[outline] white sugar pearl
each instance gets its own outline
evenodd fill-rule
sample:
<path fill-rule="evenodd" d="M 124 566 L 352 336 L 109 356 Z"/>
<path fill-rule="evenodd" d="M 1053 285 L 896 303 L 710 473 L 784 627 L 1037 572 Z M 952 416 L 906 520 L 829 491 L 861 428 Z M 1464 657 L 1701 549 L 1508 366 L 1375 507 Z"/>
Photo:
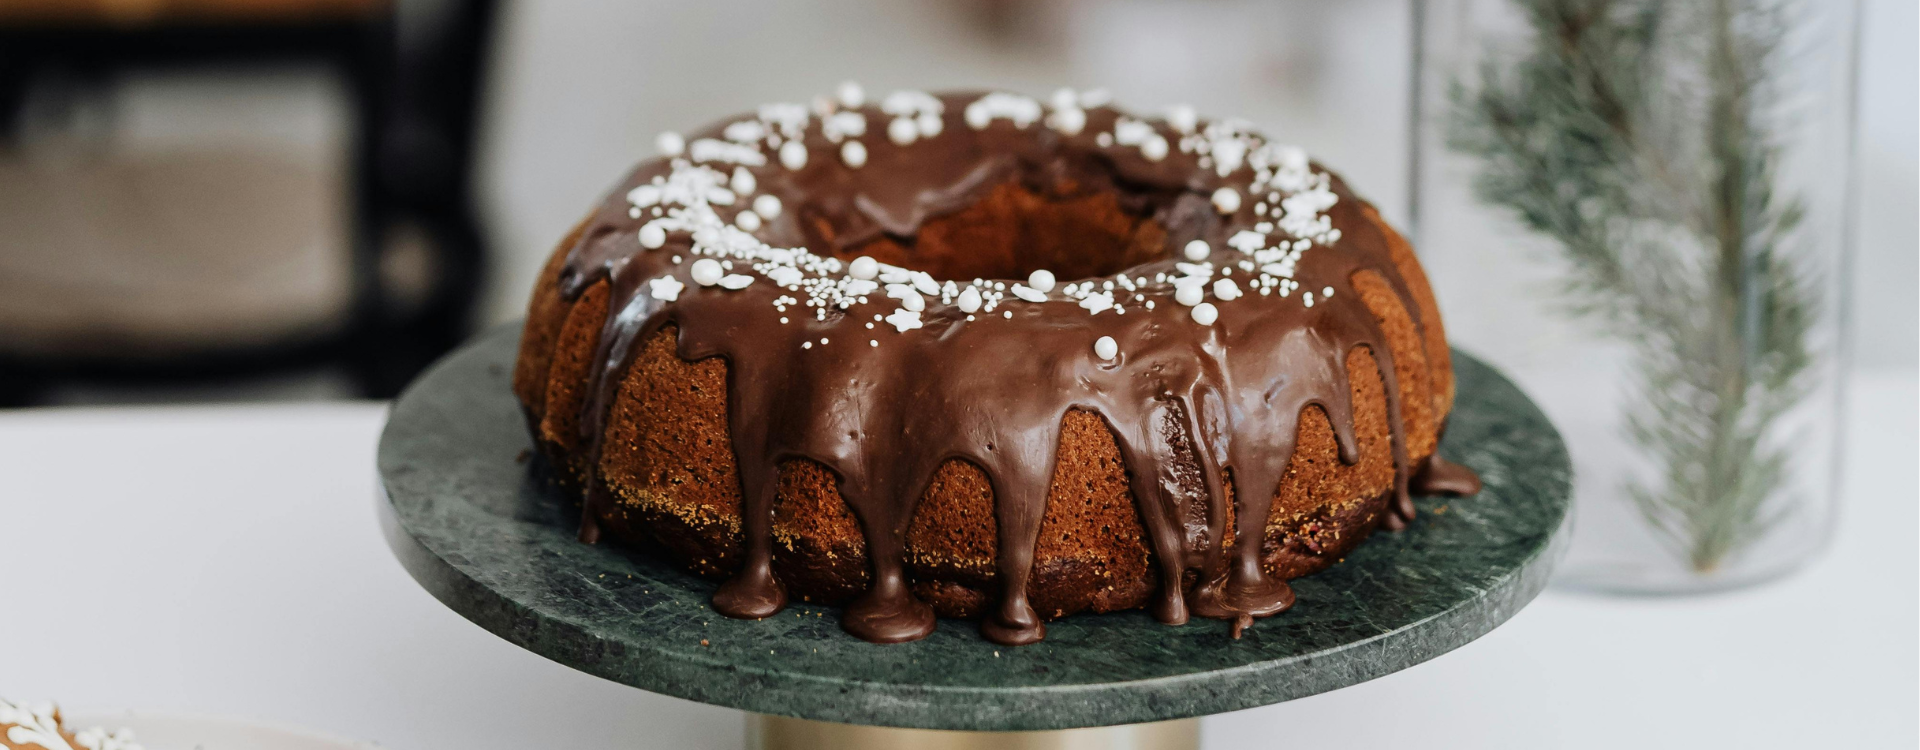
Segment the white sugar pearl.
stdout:
<path fill-rule="evenodd" d="M 761 218 L 758 214 L 750 211 L 742 211 L 735 218 L 735 224 L 742 230 L 748 232 L 753 232 L 758 230 L 762 226 Z"/>
<path fill-rule="evenodd" d="M 841 105 L 850 108 L 856 108 L 862 106 L 865 102 L 863 88 L 855 81 L 846 81 L 839 84 L 837 91 L 837 97 Z"/>
<path fill-rule="evenodd" d="M 1198 262 L 1206 260 L 1209 256 L 1211 251 L 1210 245 L 1205 241 L 1200 239 L 1196 239 L 1186 244 L 1184 248 L 1183 253 L 1186 258 L 1191 261 Z"/>
<path fill-rule="evenodd" d="M 1168 111 L 1166 119 L 1169 125 L 1179 132 L 1184 134 L 1193 132 L 1197 125 L 1197 114 L 1193 107 L 1184 104 L 1174 106 Z"/>
<path fill-rule="evenodd" d="M 1199 284 L 1190 284 L 1179 287 L 1175 294 L 1175 300 L 1184 306 L 1196 306 L 1204 303 L 1205 291 L 1204 286 Z"/>
<path fill-rule="evenodd" d="M 921 137 L 930 138 L 937 136 L 943 131 L 944 123 L 939 115 L 931 112 L 923 112 L 916 119 Z"/>
<path fill-rule="evenodd" d="M 1084 128 L 1086 124 L 1086 115 L 1084 110 L 1075 107 L 1057 110 L 1048 121 L 1053 129 L 1065 135 L 1071 136 L 1079 134 Z"/>
<path fill-rule="evenodd" d="M 974 313 L 980 309 L 982 302 L 981 296 L 975 287 L 969 286 L 959 294 L 956 303 L 961 312 Z"/>
<path fill-rule="evenodd" d="M 867 162 L 867 151 L 864 145 L 858 141 L 849 141 L 842 145 L 841 156 L 843 161 L 848 167 L 859 168 Z"/>
<path fill-rule="evenodd" d="M 658 249 L 664 245 L 667 237 L 665 229 L 656 223 L 649 223 L 642 226 L 638 233 L 639 244 L 648 249 Z"/>
<path fill-rule="evenodd" d="M 1168 143 L 1164 137 L 1155 133 L 1140 145 L 1141 155 L 1149 161 L 1158 162 L 1167 156 L 1169 149 Z"/>
<path fill-rule="evenodd" d="M 685 139 L 676 132 L 668 131 L 659 134 L 655 140 L 656 149 L 662 154 L 668 156 L 678 156 L 685 150 Z"/>
<path fill-rule="evenodd" d="M 1218 320 L 1218 311 L 1216 307 L 1210 303 L 1203 302 L 1191 309 L 1191 314 L 1194 321 L 1199 324 L 1209 326 Z"/>
<path fill-rule="evenodd" d="M 1213 288 L 1215 296 L 1224 301 L 1231 301 L 1241 296 L 1241 291 L 1232 279 L 1222 278 L 1214 283 Z"/>
<path fill-rule="evenodd" d="M 702 286 L 711 286 L 716 284 L 726 275 L 722 266 L 716 261 L 710 258 L 704 258 L 694 262 L 691 268 L 691 275 L 694 281 Z"/>
<path fill-rule="evenodd" d="M 764 219 L 769 220 L 776 219 L 781 213 L 783 207 L 781 201 L 774 195 L 761 195 L 756 198 L 752 205 L 753 211 Z"/>
<path fill-rule="evenodd" d="M 1111 361 L 1118 355 L 1118 346 L 1116 341 L 1110 336 L 1102 336 L 1094 343 L 1094 350 L 1099 359 Z"/>
<path fill-rule="evenodd" d="M 808 158 L 808 152 L 804 145 L 797 140 L 788 142 L 780 147 L 779 156 L 781 164 L 790 170 L 799 170 L 807 164 Z"/>
<path fill-rule="evenodd" d="M 914 142 L 919 136 L 919 131 L 913 120 L 904 117 L 900 117 L 892 120 L 889 124 L 887 132 L 890 141 L 900 146 L 905 146 Z"/>
<path fill-rule="evenodd" d="M 991 121 L 992 113 L 984 106 L 977 102 L 964 109 L 964 118 L 969 127 L 976 130 L 983 129 L 989 125 Z"/>
<path fill-rule="evenodd" d="M 1027 285 L 1040 292 L 1050 292 L 1054 287 L 1056 281 L 1054 275 L 1046 269 L 1039 269 L 1034 271 L 1028 276 Z"/>
<path fill-rule="evenodd" d="M 879 272 L 879 263 L 870 256 L 860 256 L 849 263 L 849 274 L 856 279 L 869 280 L 876 278 Z"/>
<path fill-rule="evenodd" d="M 1322 293 L 1322 297 L 1329 298 L 1334 295 L 1334 289 L 1329 286 L 1327 287 L 1323 287 Z"/>
<path fill-rule="evenodd" d="M 1217 211 L 1222 214 L 1233 214 L 1239 210 L 1241 203 L 1241 196 L 1239 192 L 1229 187 L 1223 187 L 1212 193 L 1211 200 Z"/>
<path fill-rule="evenodd" d="M 757 180 L 752 173 L 744 167 L 736 167 L 731 177 L 729 184 L 732 190 L 738 195 L 743 196 L 751 194 L 757 189 Z"/>

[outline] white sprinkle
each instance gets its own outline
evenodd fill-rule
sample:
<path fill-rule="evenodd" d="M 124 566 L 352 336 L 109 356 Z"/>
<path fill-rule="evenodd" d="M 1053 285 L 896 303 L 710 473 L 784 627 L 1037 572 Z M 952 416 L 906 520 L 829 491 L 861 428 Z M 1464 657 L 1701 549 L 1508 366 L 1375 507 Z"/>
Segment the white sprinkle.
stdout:
<path fill-rule="evenodd" d="M 944 124 L 938 113 L 931 111 L 924 111 L 915 119 L 922 137 L 931 138 L 940 134 L 943 130 Z"/>
<path fill-rule="evenodd" d="M 773 220 L 781 214 L 783 206 L 779 198 L 769 194 L 764 194 L 755 198 L 751 209 L 765 220 Z"/>
<path fill-rule="evenodd" d="M 1215 282 L 1213 286 L 1214 295 L 1223 301 L 1231 301 L 1243 295 L 1234 280 L 1224 278 Z"/>
<path fill-rule="evenodd" d="M 1010 320 L 1013 316 L 1012 310 L 1008 310 L 1003 312 L 1003 317 Z"/>
<path fill-rule="evenodd" d="M 1168 124 L 1178 132 L 1185 134 L 1192 133 L 1197 125 L 1197 114 L 1193 107 L 1182 104 L 1170 108 L 1166 117 Z"/>
<path fill-rule="evenodd" d="M 676 254 L 671 257 L 671 262 L 677 265 L 682 262 L 682 257 Z"/>
<path fill-rule="evenodd" d="M 1241 230 L 1228 239 L 1227 244 L 1244 253 L 1254 253 L 1266 244 L 1266 237 L 1257 231 Z"/>
<path fill-rule="evenodd" d="M 895 311 L 886 318 L 886 322 L 894 326 L 899 333 L 922 327 L 920 312 L 901 309 Z"/>
<path fill-rule="evenodd" d="M 864 145 L 858 141 L 847 141 L 841 149 L 841 156 L 844 163 L 849 167 L 858 168 L 864 165 L 867 160 L 867 151 Z"/>
<path fill-rule="evenodd" d="M 870 346 L 875 347 L 879 346 L 877 340 L 870 340 Z"/>
<path fill-rule="evenodd" d="M 827 337 L 823 337 L 819 340 L 821 345 L 826 345 L 829 343 L 829 339 Z"/>
<path fill-rule="evenodd" d="M 900 146 L 907 146 L 919 138 L 919 131 L 913 120 L 905 117 L 898 117 L 890 121 L 887 132 L 890 141 Z"/>
<path fill-rule="evenodd" d="M 1148 300 L 1144 302 L 1145 309 L 1151 310 L 1155 308 L 1155 302 L 1152 300 Z"/>
<path fill-rule="evenodd" d="M 1096 354 L 1100 359 L 1110 361 L 1116 357 L 1118 353 L 1118 346 L 1116 341 L 1110 336 L 1102 336 L 1094 343 L 1094 350 Z"/>
<path fill-rule="evenodd" d="M 1031 272 L 1027 280 L 1027 285 L 1042 293 L 1049 292 L 1054 288 L 1055 282 L 1054 274 L 1045 269 L 1039 269 Z"/>
<path fill-rule="evenodd" d="M 777 265 L 771 269 L 766 269 L 766 278 L 772 278 L 775 284 L 782 286 L 799 286 L 806 276 L 804 270 L 796 269 L 790 265 Z"/>
<path fill-rule="evenodd" d="M 1149 161 L 1158 162 L 1167 156 L 1169 149 L 1168 143 L 1164 137 L 1156 133 L 1145 140 L 1140 146 L 1141 155 Z"/>
<path fill-rule="evenodd" d="M 780 147 L 779 158 L 783 166 L 790 170 L 801 170 L 808 162 L 808 151 L 800 141 L 790 141 Z"/>
<path fill-rule="evenodd" d="M 1241 203 L 1241 196 L 1239 192 L 1229 187 L 1221 187 L 1211 195 L 1211 200 L 1217 211 L 1222 214 L 1233 214 L 1239 210 Z"/>
<path fill-rule="evenodd" d="M 848 272 L 853 278 L 864 280 L 871 280 L 878 275 L 879 263 L 869 256 L 860 256 L 849 263 Z"/>
<path fill-rule="evenodd" d="M 629 202 L 638 208 L 652 207 L 659 202 L 662 196 L 662 192 L 658 186 L 649 184 L 639 186 L 630 191 L 627 195 Z"/>
<path fill-rule="evenodd" d="M 985 128 L 990 122 L 992 117 L 990 111 L 976 104 L 967 107 L 964 112 L 964 119 L 970 128 L 977 130 Z"/>
<path fill-rule="evenodd" d="M 735 216 L 735 224 L 742 230 L 748 232 L 753 232 L 758 230 L 761 226 L 761 218 L 758 214 L 751 211 L 744 211 Z"/>
<path fill-rule="evenodd" d="M 867 128 L 867 121 L 864 115 L 857 111 L 848 110 L 835 113 L 822 119 L 822 134 L 831 141 L 837 143 L 846 138 L 863 136 Z"/>
<path fill-rule="evenodd" d="M 918 292 L 909 284 L 887 284 L 886 289 L 888 298 L 900 299 L 902 308 L 916 312 L 924 309 L 925 305 L 924 300 Z"/>
<path fill-rule="evenodd" d="M 1191 307 L 1204 303 L 1205 289 L 1203 285 L 1195 284 L 1181 286 L 1176 290 L 1175 299 L 1178 303 Z"/>
<path fill-rule="evenodd" d="M 783 316 L 778 320 L 782 324 L 789 324 L 789 319 Z"/>
<path fill-rule="evenodd" d="M 981 297 L 977 289 L 970 285 L 959 294 L 956 304 L 961 311 L 967 313 L 973 313 L 978 311 L 982 302 Z"/>
<path fill-rule="evenodd" d="M 1321 293 L 1322 297 L 1327 298 L 1331 298 L 1334 294 L 1334 289 L 1329 286 L 1328 287 L 1324 287 Z"/>
<path fill-rule="evenodd" d="M 803 342 L 802 347 L 804 349 L 811 349 L 813 345 L 811 341 Z"/>
<path fill-rule="evenodd" d="M 725 273 L 719 262 L 710 258 L 704 258 L 693 262 L 691 269 L 691 274 L 694 281 L 703 286 L 711 286 L 719 282 Z"/>
<path fill-rule="evenodd" d="M 721 162 L 759 166 L 766 164 L 765 156 L 756 145 L 733 143 L 704 137 L 692 143 L 689 152 L 689 158 L 696 163 L 707 162 Z"/>
<path fill-rule="evenodd" d="M 750 144 L 760 140 L 767 135 L 765 125 L 756 120 L 744 120 L 730 124 L 724 129 L 723 134 L 726 139 L 739 143 Z"/>
<path fill-rule="evenodd" d="M 1086 296 L 1078 306 L 1088 310 L 1092 315 L 1114 307 L 1112 294 L 1104 292 L 1097 292 Z"/>
<path fill-rule="evenodd" d="M 1211 252 L 1210 245 L 1204 240 L 1196 239 L 1186 244 L 1183 253 L 1186 258 L 1191 261 L 1198 262 L 1206 260 L 1209 256 Z"/>
<path fill-rule="evenodd" d="M 675 301 L 685 285 L 673 276 L 663 276 L 649 281 L 650 295 L 654 300 L 669 301 Z"/>
<path fill-rule="evenodd" d="M 677 132 L 667 131 L 659 134 L 655 140 L 656 149 L 665 156 L 678 156 L 685 150 L 685 140 Z"/>
<path fill-rule="evenodd" d="M 743 289 L 750 285 L 754 282 L 754 278 L 750 276 L 738 274 L 729 274 L 720 279 L 718 284 L 723 287 L 732 290 L 736 290 Z"/>
<path fill-rule="evenodd" d="M 1029 302 L 1038 303 L 1047 301 L 1047 295 L 1043 292 L 1025 285 L 1017 284 L 1012 287 L 1013 294 L 1021 299 Z"/>
<path fill-rule="evenodd" d="M 657 222 L 651 222 L 642 226 L 638 233 L 638 242 L 647 249 L 658 249 L 664 245 L 667 237 L 665 228 Z"/>
<path fill-rule="evenodd" d="M 1138 146 L 1146 142 L 1154 133 L 1151 125 L 1143 121 L 1121 118 L 1115 122 L 1113 134 L 1115 142 L 1124 145 Z"/>
<path fill-rule="evenodd" d="M 1062 134 L 1070 136 L 1077 135 L 1082 132 L 1086 124 L 1086 112 L 1076 107 L 1058 109 L 1048 120 L 1049 126 Z"/>
<path fill-rule="evenodd" d="M 1312 307 L 1314 304 L 1314 296 L 1312 292 L 1305 292 L 1303 295 L 1303 302 L 1306 307 Z"/>
<path fill-rule="evenodd" d="M 855 81 L 846 81 L 839 84 L 837 91 L 838 100 L 841 105 L 850 108 L 856 108 L 862 106 L 865 102 L 863 88 Z"/>
<path fill-rule="evenodd" d="M 1216 307 L 1210 303 L 1203 302 L 1196 306 L 1191 310 L 1191 315 L 1194 321 L 1202 325 L 1210 326 L 1218 319 L 1218 311 Z"/>
<path fill-rule="evenodd" d="M 754 193 L 757 188 L 757 181 L 753 174 L 744 166 L 737 166 L 732 174 L 729 185 L 735 193 L 742 196 Z"/>
<path fill-rule="evenodd" d="M 1095 139 L 1097 145 L 1104 148 L 1109 147 L 1113 144 L 1113 137 L 1110 133 L 1102 132 L 1097 134 Z"/>
<path fill-rule="evenodd" d="M 915 289 L 924 295 L 935 296 L 941 294 L 939 284 L 931 275 L 924 272 L 910 272 L 910 282 Z"/>

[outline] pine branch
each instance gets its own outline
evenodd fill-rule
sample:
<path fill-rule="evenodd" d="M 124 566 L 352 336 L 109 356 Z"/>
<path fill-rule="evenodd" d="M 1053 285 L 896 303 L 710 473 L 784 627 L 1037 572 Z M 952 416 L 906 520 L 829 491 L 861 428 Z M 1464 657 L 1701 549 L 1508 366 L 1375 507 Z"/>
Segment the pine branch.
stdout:
<path fill-rule="evenodd" d="M 1645 520 L 1698 570 L 1711 570 L 1757 538 L 1794 507 L 1781 490 L 1790 459 L 1770 432 L 1777 418 L 1807 394 L 1806 372 L 1814 359 L 1805 342 L 1817 308 L 1812 281 L 1790 251 L 1802 213 L 1797 201 L 1774 194 L 1780 150 L 1765 114 L 1772 103 L 1769 85 L 1786 26 L 1782 9 L 1752 0 L 1709 0 L 1701 4 L 1632 0 L 1515 0 L 1533 31 L 1524 55 L 1483 64 L 1475 87 L 1455 82 L 1446 127 L 1449 146 L 1481 160 L 1472 188 L 1481 200 L 1510 209 L 1525 226 L 1557 241 L 1565 267 L 1562 277 L 1565 310 L 1633 346 L 1635 380 L 1627 420 L 1628 437 L 1662 466 L 1660 481 L 1626 488 Z"/>

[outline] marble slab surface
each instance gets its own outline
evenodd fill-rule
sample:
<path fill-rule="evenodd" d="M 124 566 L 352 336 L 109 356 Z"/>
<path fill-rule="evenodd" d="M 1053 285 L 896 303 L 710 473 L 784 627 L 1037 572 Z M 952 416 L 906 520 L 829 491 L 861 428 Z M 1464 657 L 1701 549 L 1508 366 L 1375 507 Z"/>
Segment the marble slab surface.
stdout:
<path fill-rule="evenodd" d="M 1239 641 L 1228 639 L 1226 623 L 1204 620 L 1169 628 L 1138 612 L 1072 617 L 1050 624 L 1046 641 L 1013 650 L 982 640 L 972 623 L 943 620 L 932 637 L 910 644 L 875 646 L 844 635 L 831 608 L 800 603 L 767 621 L 735 621 L 715 614 L 706 603 L 715 585 L 637 552 L 574 541 L 577 512 L 525 460 L 530 442 L 508 384 L 518 330 L 500 328 L 437 365 L 396 402 L 378 450 L 387 538 L 407 570 L 440 601 L 493 634 L 563 664 L 645 690 L 750 711 L 848 723 L 968 730 L 1027 730 L 1109 725 L 1207 715 L 1285 701 L 1355 684 L 1426 661 L 1477 638 L 1509 618 L 1539 592 L 1563 548 L 1570 522 L 1568 459 L 1561 440 L 1539 410 L 1505 378 L 1469 356 L 1455 353 L 1459 397 L 1441 452 L 1481 473 L 1487 489 L 1471 499 L 1419 498 L 1420 517 L 1406 532 L 1377 534 L 1337 566 L 1293 583 L 1300 604 L 1284 615 L 1260 621 Z"/>

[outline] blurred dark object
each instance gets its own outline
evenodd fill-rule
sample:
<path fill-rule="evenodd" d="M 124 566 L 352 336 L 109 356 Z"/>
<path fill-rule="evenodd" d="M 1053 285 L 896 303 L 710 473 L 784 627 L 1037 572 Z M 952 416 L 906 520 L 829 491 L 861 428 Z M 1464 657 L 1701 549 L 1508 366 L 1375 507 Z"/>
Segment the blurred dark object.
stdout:
<path fill-rule="evenodd" d="M 69 384 L 194 385 L 328 367 L 345 371 L 365 396 L 391 397 L 423 367 L 469 335 L 485 249 L 470 203 L 480 80 L 497 5 L 493 0 L 60 0 L 0 1 L 0 152 L 19 152 L 32 92 L 52 88 L 55 109 L 83 107 L 84 93 L 131 72 L 320 65 L 339 80 L 352 115 L 344 176 L 346 276 L 338 305 L 311 305 L 324 320 L 240 321 L 231 335 L 218 335 L 222 326 L 197 326 L 185 336 L 155 336 L 137 303 L 112 316 L 61 310 L 62 290 L 36 289 L 35 301 L 0 308 L 0 405 L 36 404 L 52 389 Z M 90 166 L 82 176 L 28 166 L 0 174 L 0 196 L 40 201 L 69 226 L 86 227 L 85 237 L 38 243 L 20 227 L 3 227 L 29 262 L 60 264 L 107 263 L 84 243 L 113 235 L 94 226 L 124 222 L 137 237 L 145 220 L 173 235 L 152 243 L 199 251 L 212 223 L 250 224 L 254 238 L 271 241 L 284 221 L 324 227 L 326 221 L 276 202 L 294 173 L 274 161 L 222 156 L 223 168 L 142 165 Z M 56 180 L 79 195 L 116 194 L 139 206 L 175 206 L 201 195 L 204 216 L 179 216 L 163 208 L 144 218 L 77 200 L 44 197 Z M 181 288 L 228 292 L 217 272 L 189 278 Z M 169 259 L 142 258 L 141 265 L 161 269 Z M 226 241 L 250 237 L 244 227 L 224 234 Z M 277 299 L 255 300 L 252 309 L 273 309 Z M 85 279 L 96 268 L 65 268 Z M 59 243 L 85 251 L 48 250 Z M 265 240 L 258 252 L 276 250 Z"/>

